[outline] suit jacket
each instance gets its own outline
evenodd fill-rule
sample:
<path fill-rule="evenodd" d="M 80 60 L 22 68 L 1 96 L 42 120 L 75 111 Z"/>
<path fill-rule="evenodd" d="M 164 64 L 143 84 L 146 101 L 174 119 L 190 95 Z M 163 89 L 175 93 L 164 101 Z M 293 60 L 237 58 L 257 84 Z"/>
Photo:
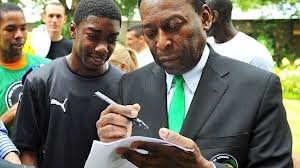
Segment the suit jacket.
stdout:
<path fill-rule="evenodd" d="M 285 168 L 292 167 L 291 151 L 292 145 L 291 134 L 289 126 L 287 122 L 285 109 L 282 103 L 282 92 L 279 78 L 274 74 L 244 63 L 225 57 L 219 55 L 210 48 L 210 53 L 201 78 L 188 111 L 180 133 L 182 135 L 190 138 L 196 142 L 202 154 L 206 159 L 221 163 L 229 163 L 238 164 L 234 167 L 277 168 Z M 161 127 L 168 127 L 167 107 L 166 78 L 165 71 L 154 62 L 134 72 L 126 74 L 122 77 L 120 84 L 120 102 L 124 104 L 131 104 L 138 103 L 142 106 L 138 116 L 151 128 L 149 130 L 145 130 L 136 126 L 133 129 L 133 135 L 139 135 L 159 138 L 158 132 Z M 217 167 L 222 166 L 217 163 Z"/>

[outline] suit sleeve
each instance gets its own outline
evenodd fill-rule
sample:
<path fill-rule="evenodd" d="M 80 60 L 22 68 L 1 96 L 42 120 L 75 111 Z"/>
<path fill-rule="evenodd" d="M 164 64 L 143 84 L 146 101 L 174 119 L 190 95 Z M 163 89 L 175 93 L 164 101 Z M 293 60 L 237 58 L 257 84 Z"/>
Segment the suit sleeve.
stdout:
<path fill-rule="evenodd" d="M 249 163 L 247 167 L 256 168 L 284 168 L 293 167 L 292 164 L 291 152 L 292 150 L 292 141 L 291 132 L 287 120 L 286 116 L 286 112 L 282 102 L 282 91 L 280 81 L 276 75 L 272 74 L 270 78 L 267 86 L 263 95 L 264 95 L 260 105 L 255 125 L 253 125 L 253 131 L 250 136 L 251 136 L 250 145 L 248 156 Z"/>

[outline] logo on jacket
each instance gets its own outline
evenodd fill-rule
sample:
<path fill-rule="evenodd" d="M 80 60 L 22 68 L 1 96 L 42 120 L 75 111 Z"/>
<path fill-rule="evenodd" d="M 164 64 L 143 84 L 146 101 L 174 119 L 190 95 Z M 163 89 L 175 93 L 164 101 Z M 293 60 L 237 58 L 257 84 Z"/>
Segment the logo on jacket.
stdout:
<path fill-rule="evenodd" d="M 10 85 L 6 92 L 5 98 L 6 104 L 7 107 L 9 108 L 13 106 L 14 104 L 18 102 L 22 94 L 22 90 L 23 86 L 21 82 L 22 81 L 18 81 Z"/>
<path fill-rule="evenodd" d="M 210 160 L 214 162 L 220 163 L 224 165 L 229 168 L 238 168 L 238 163 L 236 159 L 231 155 L 226 153 L 221 153 L 223 154 L 218 154 L 212 157 Z"/>
<path fill-rule="evenodd" d="M 55 105 L 57 105 L 61 107 L 64 112 L 66 112 L 65 103 L 66 103 L 68 99 L 65 99 L 63 103 L 61 103 L 58 101 L 54 99 L 51 99 L 51 100 L 50 104 Z"/>

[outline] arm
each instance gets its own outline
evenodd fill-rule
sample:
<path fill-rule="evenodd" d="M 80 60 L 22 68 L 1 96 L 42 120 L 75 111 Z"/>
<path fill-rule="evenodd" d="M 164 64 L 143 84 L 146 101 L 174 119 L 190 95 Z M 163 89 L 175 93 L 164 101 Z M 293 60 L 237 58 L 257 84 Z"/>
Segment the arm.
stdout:
<path fill-rule="evenodd" d="M 41 104 L 42 100 L 38 100 L 41 96 L 35 93 L 37 89 L 34 86 L 35 83 L 32 82 L 32 80 L 26 80 L 23 86 L 23 95 L 19 103 L 14 124 L 12 139 L 13 141 L 20 151 L 20 158 L 22 163 L 24 164 L 37 166 L 38 161 L 37 160 L 37 152 L 40 146 L 41 142 L 40 143 L 41 138 L 39 132 L 40 121 L 39 114 Z"/>
<path fill-rule="evenodd" d="M 131 148 L 119 148 L 116 152 L 124 158 L 128 160 L 134 164 L 139 167 L 192 167 L 213 168 L 214 166 L 211 162 L 207 160 L 201 155 L 200 150 L 194 141 L 169 130 L 164 128 L 159 130 L 159 134 L 162 139 L 170 142 L 190 149 L 194 149 L 194 152 L 186 152 L 180 149 L 155 143 L 143 142 L 135 142 L 131 144 Z M 132 122 L 126 117 L 133 118 L 137 117 L 139 109 L 140 111 L 140 106 L 136 104 L 129 106 L 130 105 L 125 106 L 117 104 L 112 104 L 105 109 L 101 114 L 100 118 L 96 124 L 98 135 L 100 140 L 104 142 L 110 142 L 131 136 L 132 130 Z M 148 154 L 141 154 L 131 149 L 143 149 L 150 152 Z"/>
<path fill-rule="evenodd" d="M 14 105 L 5 112 L 0 118 L 3 122 L 6 127 L 8 127 L 12 126 L 12 124 L 14 120 L 16 114 L 17 106 L 18 108 L 18 103 L 17 103 Z"/>
<path fill-rule="evenodd" d="M 22 150 L 21 155 L 20 157 L 22 164 L 28 165 L 32 165 L 36 167 L 38 167 L 37 160 L 37 156 L 36 152 L 24 151 L 23 152 Z"/>
<path fill-rule="evenodd" d="M 6 156 L 5 154 L 4 160 L 6 160 L 16 164 L 21 164 L 21 162 L 19 157 L 16 152 L 9 152 Z"/>
<path fill-rule="evenodd" d="M 292 167 L 292 160 L 291 156 L 292 146 L 292 139 L 290 129 L 286 117 L 286 113 L 282 101 L 282 93 L 280 81 L 278 77 L 274 75 L 272 75 L 269 80 L 262 99 L 261 102 L 256 122 L 253 129 L 252 134 L 249 145 L 248 160 L 248 167 L 264 168 L 271 167 Z"/>
<path fill-rule="evenodd" d="M 11 162 L 14 163 L 19 164 L 21 163 L 19 158 L 17 154 L 19 152 L 7 135 L 8 133 L 3 123 L 1 121 L 0 123 L 0 156 L 1 158 Z"/>

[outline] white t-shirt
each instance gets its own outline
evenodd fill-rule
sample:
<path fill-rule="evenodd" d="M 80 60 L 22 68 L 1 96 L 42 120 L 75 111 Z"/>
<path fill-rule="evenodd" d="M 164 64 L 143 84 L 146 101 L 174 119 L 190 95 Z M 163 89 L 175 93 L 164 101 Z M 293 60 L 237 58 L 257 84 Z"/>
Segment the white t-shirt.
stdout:
<path fill-rule="evenodd" d="M 253 38 L 249 36 L 242 32 L 238 32 L 236 36 L 227 42 L 218 44 L 213 37 L 208 37 L 207 42 L 212 46 L 215 51 L 221 55 L 229 57 L 240 61 L 245 62 L 265 70 L 272 72 L 274 72 L 274 64 L 271 53 L 268 50 L 265 46 L 257 41 Z"/>
<path fill-rule="evenodd" d="M 154 60 L 151 52 L 149 48 L 145 48 L 147 49 L 144 49 L 140 52 L 137 54 L 137 59 L 139 68 L 144 66 L 148 64 L 153 62 Z"/>

